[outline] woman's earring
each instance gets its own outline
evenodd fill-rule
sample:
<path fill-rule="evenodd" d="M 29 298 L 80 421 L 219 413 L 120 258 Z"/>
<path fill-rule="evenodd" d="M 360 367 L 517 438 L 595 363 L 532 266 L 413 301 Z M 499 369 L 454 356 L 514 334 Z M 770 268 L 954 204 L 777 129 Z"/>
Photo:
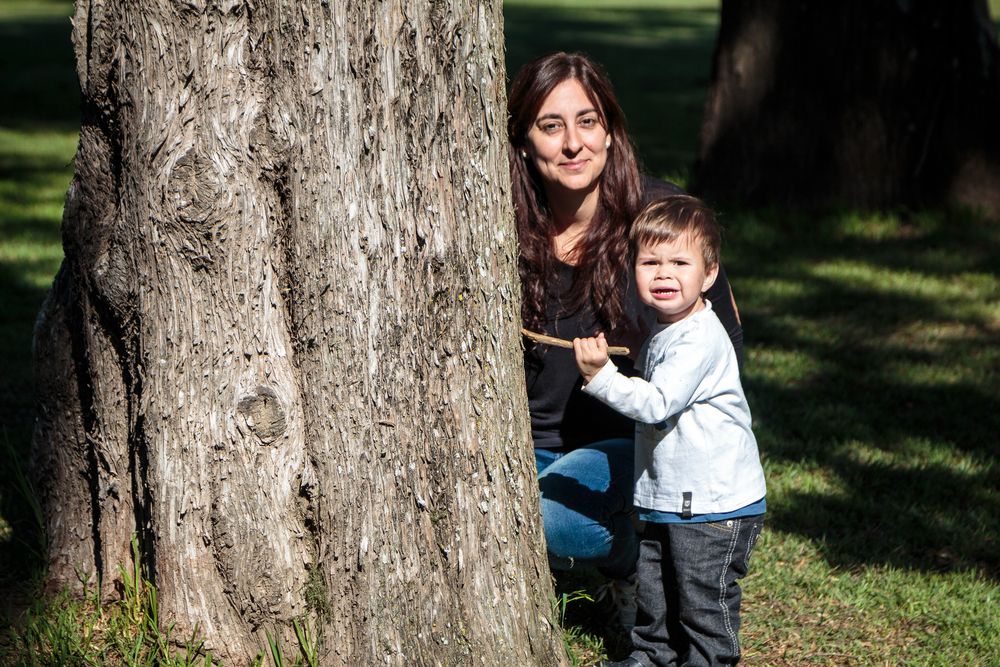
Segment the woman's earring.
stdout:
<path fill-rule="evenodd" d="M 606 139 L 605 146 L 606 149 L 609 149 L 611 145 L 612 141 L 612 140 L 609 134 Z"/>
<path fill-rule="evenodd" d="M 528 157 L 527 152 L 523 149 L 521 149 L 520 153 L 522 158 L 526 159 Z"/>

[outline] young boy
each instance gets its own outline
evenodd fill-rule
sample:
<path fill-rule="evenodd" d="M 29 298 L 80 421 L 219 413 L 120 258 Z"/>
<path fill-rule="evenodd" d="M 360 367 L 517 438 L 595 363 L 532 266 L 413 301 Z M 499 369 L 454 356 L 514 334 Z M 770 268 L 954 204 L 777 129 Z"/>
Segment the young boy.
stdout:
<path fill-rule="evenodd" d="M 573 340 L 577 362 L 585 381 L 585 390 L 636 421 L 634 505 L 645 525 L 637 562 L 639 615 L 631 636 L 634 651 L 624 661 L 599 663 L 605 667 L 736 664 L 740 656 L 738 638 L 741 591 L 738 582 L 747 572 L 749 557 L 763 524 L 765 484 L 747 402 L 739 378 L 737 360 L 729 336 L 702 294 L 714 283 L 719 266 L 720 230 L 712 211 L 697 198 L 679 194 L 649 204 L 634 223 L 630 237 L 635 253 L 635 278 L 640 298 L 658 317 L 636 361 L 642 378 L 630 378 L 620 374 L 609 360 L 604 336 Z"/>

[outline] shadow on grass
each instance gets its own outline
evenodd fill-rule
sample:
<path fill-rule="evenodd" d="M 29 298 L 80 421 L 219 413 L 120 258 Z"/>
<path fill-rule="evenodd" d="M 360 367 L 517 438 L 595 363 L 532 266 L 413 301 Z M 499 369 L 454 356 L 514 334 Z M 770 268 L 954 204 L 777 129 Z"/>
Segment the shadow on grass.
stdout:
<path fill-rule="evenodd" d="M 776 498 L 769 506 L 771 528 L 812 538 L 832 565 L 847 569 L 876 565 L 931 571 L 974 570 L 1000 580 L 1000 554 L 996 518 L 1000 511 L 1000 477 L 995 440 L 1000 429 L 1000 352 L 996 343 L 1000 327 L 996 283 L 1000 247 L 997 232 L 968 217 L 943 215 L 915 230 L 900 224 L 896 238 L 858 239 L 838 228 L 836 215 L 821 221 L 797 220 L 797 227 L 758 235 L 747 216 L 731 222 L 736 252 L 726 254 L 743 311 L 749 351 L 746 382 L 762 452 L 768 461 Z M 750 286 L 740 291 L 740 275 Z M 790 286 L 787 295 L 774 285 Z"/>
<path fill-rule="evenodd" d="M 33 325 L 48 289 L 26 278 L 33 275 L 53 275 L 59 262 L 50 258 L 27 258 L 0 262 L 0 291 L 4 296 L 4 305 L 0 313 L 0 350 L 4 358 L 3 371 L 0 376 L 0 516 L 7 526 L 0 542 L 0 589 L 8 591 L 42 569 L 43 562 L 38 547 L 41 537 L 30 497 L 25 494 L 24 479 L 30 457 L 30 443 L 34 419 L 34 399 L 31 352 Z M 26 237 L 44 244 L 58 245 L 58 224 L 48 220 L 5 218 L 0 223 L 0 244 L 22 243 Z"/>
<path fill-rule="evenodd" d="M 32 587 L 33 577 L 43 570 L 44 558 L 41 548 L 43 536 L 33 504 L 35 500 L 26 484 L 30 458 L 30 446 L 34 420 L 34 394 L 31 351 L 34 322 L 48 289 L 25 277 L 54 275 L 59 262 L 50 258 L 0 261 L 0 291 L 5 297 L 0 319 L 0 351 L 5 359 L 0 376 L 0 509 L 0 598 L 7 600 L 0 605 L 0 623 L 8 612 L 19 608 L 17 600 Z M 15 219 L 0 220 L 0 244 L 8 244 L 10 236 L 40 238 L 48 245 L 58 244 L 58 225 L 48 221 Z"/>
<path fill-rule="evenodd" d="M 831 215 L 809 218 L 772 211 L 749 215 L 735 211 L 722 219 L 730 230 L 723 254 L 744 319 L 748 355 L 745 381 L 769 478 L 769 529 L 809 539 L 833 568 L 850 570 L 885 566 L 925 572 L 976 571 L 1000 581 L 1000 464 L 996 442 L 1000 427 L 1000 308 L 995 287 L 1000 270 L 1000 233 L 963 214 L 907 214 L 881 221 L 874 216 Z M 584 51 L 604 65 L 614 83 L 648 173 L 656 175 L 683 174 L 695 157 L 718 17 L 714 9 L 608 9 L 532 7 L 520 2 L 505 5 L 508 78 L 532 57 L 555 50 Z M 584 606 L 569 621 L 606 638 L 613 659 L 623 654 L 601 627 L 607 617 Z"/>
<path fill-rule="evenodd" d="M 0 522 L 4 533 L 0 542 L 0 597 L 8 601 L 0 606 L 0 617 L 18 606 L 12 598 L 25 591 L 28 578 L 41 570 L 43 563 L 38 547 L 41 537 L 30 499 L 25 496 L 22 475 L 28 466 L 34 404 L 30 347 L 35 319 L 47 291 L 46 285 L 60 263 L 52 251 L 60 246 L 59 213 L 70 176 L 65 139 L 51 140 L 51 133 L 72 133 L 79 126 L 79 89 L 73 64 L 69 3 L 9 2 L 0 7 L 0 126 L 5 134 L 0 146 L 0 289 L 4 304 L 0 311 L 0 351 L 4 359 L 0 380 Z M 52 210 L 51 217 L 38 211 Z"/>
<path fill-rule="evenodd" d="M 0 516 L 7 526 L 0 544 L 0 590 L 8 591 L 42 569 L 42 554 L 37 550 L 42 536 L 32 506 L 32 499 L 26 496 L 23 476 L 27 471 L 34 417 L 34 399 L 31 354 L 33 325 L 47 290 L 25 282 L 21 276 L 31 271 L 41 269 L 40 264 L 51 264 L 51 260 L 41 261 L 0 262 L 0 293 L 5 294 L 3 312 L 0 316 L 0 349 L 4 356 L 4 368 L 0 376 L 0 454 Z M 4 610 L 0 604 L 0 616 Z"/>
<path fill-rule="evenodd" d="M 718 16 L 717 10 L 700 8 L 558 8 L 508 4 L 504 7 L 507 54 L 506 60 L 508 79 L 512 78 L 523 64 L 542 54 L 559 50 L 584 52 L 602 64 L 613 82 L 629 123 L 630 131 L 649 173 L 660 176 L 685 172 L 695 157 L 705 92 L 709 77 Z"/>
<path fill-rule="evenodd" d="M 14 12 L 12 16 L 7 15 L 10 8 L 0 8 L 0 23 L 0 96 L 3 102 L 0 106 L 0 126 L 11 128 L 27 128 L 42 127 L 70 132 L 79 127 L 79 85 L 74 66 L 69 15 L 73 7 L 68 3 L 36 2 L 40 10 L 34 17 L 26 12 Z M 30 6 L 24 2 L 10 2 L 11 7 Z M 58 15 L 63 9 L 67 14 Z"/>

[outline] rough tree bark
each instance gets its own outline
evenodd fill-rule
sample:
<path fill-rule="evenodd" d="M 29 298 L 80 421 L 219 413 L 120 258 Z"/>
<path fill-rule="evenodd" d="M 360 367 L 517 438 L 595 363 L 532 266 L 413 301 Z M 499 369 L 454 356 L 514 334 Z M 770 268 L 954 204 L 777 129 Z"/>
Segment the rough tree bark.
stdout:
<path fill-rule="evenodd" d="M 497 0 L 316 2 L 78 0 L 73 36 L 84 104 L 80 142 L 64 218 L 65 260 L 37 326 L 35 355 L 41 400 L 34 445 L 49 533 L 51 584 L 73 584 L 81 572 L 95 575 L 105 596 L 113 595 L 117 565 L 128 562 L 130 536 L 137 533 L 146 566 L 159 591 L 161 615 L 182 638 L 198 626 L 213 653 L 240 665 L 262 650 L 264 630 L 276 630 L 289 645 L 291 619 L 302 618 L 322 629 L 325 665 L 552 665 L 566 662 L 558 635 L 550 622 L 550 586 L 540 526 L 519 352 L 516 257 L 506 165 L 501 5 Z"/>
<path fill-rule="evenodd" d="M 959 203 L 1000 215 L 1000 51 L 985 0 L 907 0 L 891 1 L 851 0 L 836 3 L 786 2 L 779 0 L 723 0 L 712 82 L 704 116 L 695 189 L 711 196 L 737 198 L 753 202 L 804 205 L 844 203 L 863 207 Z"/>

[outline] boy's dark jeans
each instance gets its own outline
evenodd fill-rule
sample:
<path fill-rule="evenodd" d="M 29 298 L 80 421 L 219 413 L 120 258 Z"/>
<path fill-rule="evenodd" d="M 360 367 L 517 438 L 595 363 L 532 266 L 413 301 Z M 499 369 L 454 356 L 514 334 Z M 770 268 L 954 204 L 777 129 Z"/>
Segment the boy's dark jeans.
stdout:
<path fill-rule="evenodd" d="M 764 523 L 763 514 L 711 523 L 664 524 L 648 523 L 641 539 L 637 566 L 638 582 L 637 594 L 638 612 L 637 623 L 632 633 L 633 657 L 646 667 L 660 667 L 676 665 L 704 666 L 734 664 L 740 659 L 739 639 L 741 590 L 738 582 L 747 572 L 751 553 Z"/>

